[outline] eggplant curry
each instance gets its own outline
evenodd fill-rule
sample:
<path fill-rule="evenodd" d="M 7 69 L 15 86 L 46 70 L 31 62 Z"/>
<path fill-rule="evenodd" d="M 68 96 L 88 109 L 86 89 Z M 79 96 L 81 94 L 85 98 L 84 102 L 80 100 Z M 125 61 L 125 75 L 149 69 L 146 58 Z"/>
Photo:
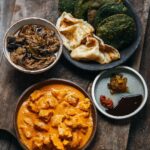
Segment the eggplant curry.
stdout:
<path fill-rule="evenodd" d="M 29 70 L 37 70 L 42 69 L 48 66 L 53 63 L 56 59 L 57 55 L 58 50 L 59 52 L 60 44 L 59 39 L 58 39 L 54 30 L 40 25 L 25 25 L 14 35 L 7 38 L 7 48 L 10 53 L 10 57 L 13 63 L 22 67 Z"/>

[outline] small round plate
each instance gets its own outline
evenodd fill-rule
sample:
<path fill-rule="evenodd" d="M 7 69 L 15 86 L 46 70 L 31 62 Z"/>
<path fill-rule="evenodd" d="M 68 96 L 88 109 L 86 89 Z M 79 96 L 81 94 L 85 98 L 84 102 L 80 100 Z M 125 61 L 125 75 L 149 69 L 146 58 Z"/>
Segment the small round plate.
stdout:
<path fill-rule="evenodd" d="M 126 6 L 129 10 L 130 15 L 134 18 L 136 25 L 136 30 L 137 28 L 135 39 L 133 43 L 128 47 L 124 49 L 123 49 L 120 51 L 121 59 L 108 64 L 103 65 L 95 62 L 90 62 L 78 61 L 74 60 L 70 57 L 70 53 L 64 46 L 63 50 L 63 53 L 65 57 L 69 62 L 75 66 L 84 70 L 91 71 L 98 71 L 112 68 L 120 65 L 127 61 L 133 54 L 135 52 L 139 45 L 141 40 L 141 31 L 142 31 L 141 27 L 141 23 L 139 18 L 136 13 L 136 12 L 131 4 L 131 2 L 130 4 L 127 0 L 124 2 Z"/>
<path fill-rule="evenodd" d="M 113 119 L 126 119 L 131 117 L 137 114 L 144 106 L 147 100 L 148 95 L 148 91 L 147 86 L 143 78 L 138 72 L 133 69 L 129 67 L 121 66 L 123 67 L 117 67 L 101 73 L 96 77 L 93 83 L 92 88 L 92 97 L 94 101 L 94 103 L 99 111 L 106 116 Z M 137 95 L 141 95 L 143 96 L 143 100 L 139 107 L 133 112 L 127 115 L 122 116 L 118 116 L 112 115 L 106 112 L 105 108 L 101 105 L 100 100 L 100 96 L 103 95 L 104 95 L 112 99 L 113 101 L 114 106 L 116 106 L 121 98 L 127 96 Z M 127 78 L 127 84 L 129 92 L 127 93 L 111 94 L 110 91 L 107 86 L 110 81 L 110 77 L 114 74 L 121 74 L 125 77 Z"/>

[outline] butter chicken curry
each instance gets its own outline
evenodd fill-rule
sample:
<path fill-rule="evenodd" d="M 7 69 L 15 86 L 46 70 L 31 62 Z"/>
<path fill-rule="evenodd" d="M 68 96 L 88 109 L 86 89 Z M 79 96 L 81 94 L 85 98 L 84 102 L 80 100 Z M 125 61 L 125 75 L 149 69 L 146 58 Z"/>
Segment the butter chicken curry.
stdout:
<path fill-rule="evenodd" d="M 91 103 L 89 99 L 85 97 L 83 93 L 75 88 L 71 86 L 62 84 L 51 84 L 33 92 L 22 105 L 19 110 L 17 118 L 17 125 L 21 141 L 29 150 L 80 150 L 86 144 L 90 137 L 92 133 L 93 129 L 93 122 L 91 108 Z"/>

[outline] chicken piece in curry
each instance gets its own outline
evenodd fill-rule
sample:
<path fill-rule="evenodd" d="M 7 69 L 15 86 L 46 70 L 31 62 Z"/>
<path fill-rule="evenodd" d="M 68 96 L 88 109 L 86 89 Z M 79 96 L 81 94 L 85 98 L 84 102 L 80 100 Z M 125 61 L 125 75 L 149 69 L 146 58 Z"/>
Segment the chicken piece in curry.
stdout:
<path fill-rule="evenodd" d="M 20 137 L 23 144 L 30 150 L 78 150 L 82 149 L 89 139 L 92 133 L 93 129 L 93 121 L 91 107 L 91 102 L 82 92 L 71 86 L 62 84 L 51 84 L 33 92 L 23 103 L 19 110 L 17 118 L 17 124 Z"/>

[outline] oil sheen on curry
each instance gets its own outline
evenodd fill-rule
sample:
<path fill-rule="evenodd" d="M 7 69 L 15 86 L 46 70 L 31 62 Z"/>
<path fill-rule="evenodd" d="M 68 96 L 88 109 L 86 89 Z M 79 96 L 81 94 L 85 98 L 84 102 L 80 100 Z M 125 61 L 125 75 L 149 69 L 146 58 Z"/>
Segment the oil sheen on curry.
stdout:
<path fill-rule="evenodd" d="M 22 143 L 30 150 L 80 150 L 86 144 L 90 137 L 92 133 L 93 129 L 93 121 L 91 107 L 91 102 L 82 92 L 71 86 L 63 84 L 51 84 L 33 92 L 24 102 L 20 108 L 18 113 L 17 120 L 17 126 L 19 133 L 20 138 Z"/>

